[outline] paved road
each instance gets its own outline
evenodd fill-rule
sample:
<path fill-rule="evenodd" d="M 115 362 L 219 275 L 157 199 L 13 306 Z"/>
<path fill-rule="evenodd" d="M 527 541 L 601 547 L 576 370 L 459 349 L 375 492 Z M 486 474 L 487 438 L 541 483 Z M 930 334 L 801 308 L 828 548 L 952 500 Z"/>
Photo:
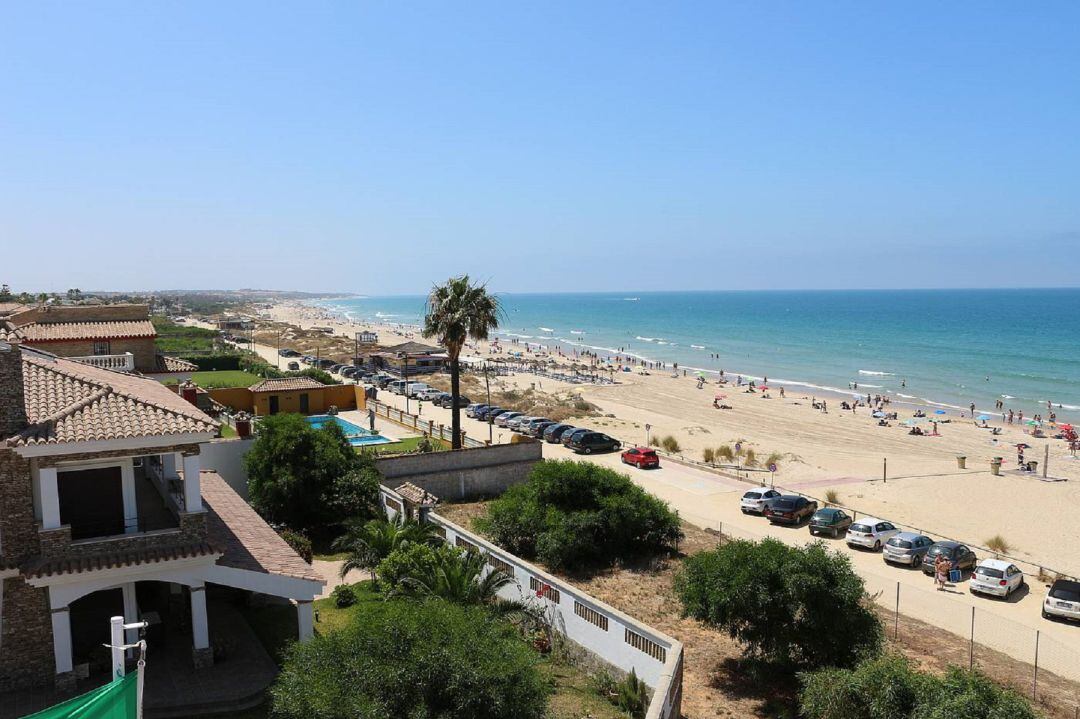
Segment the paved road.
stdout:
<path fill-rule="evenodd" d="M 971 596 L 963 583 L 944 592 L 935 591 L 932 579 L 920 571 L 885 565 L 879 553 L 849 548 L 843 540 L 825 540 L 831 548 L 846 554 L 880 604 L 894 609 L 898 591 L 902 613 L 968 638 L 975 606 L 976 641 L 1027 662 L 1032 662 L 1036 629 L 1041 633 L 1040 667 L 1080 681 L 1080 626 L 1044 620 L 1039 616 L 1046 587 L 1031 578 L 1030 591 L 1019 592 L 1007 601 Z M 754 539 L 770 536 L 797 545 L 810 540 L 808 529 L 773 526 L 761 517 L 742 515 L 738 500 L 750 484 L 697 468 L 667 462 L 658 470 L 641 470 L 621 464 L 618 453 L 580 457 L 560 445 L 544 444 L 544 458 L 586 460 L 625 471 L 640 486 L 669 503 L 687 522 L 703 528 L 721 529 L 725 535 Z M 469 436 L 486 439 L 490 426 L 462 415 L 462 426 Z M 424 402 L 422 416 L 450 425 L 450 411 Z M 380 391 L 380 401 L 404 409 L 404 397 Z M 494 428 L 494 442 L 507 441 L 512 434 L 509 430 Z M 415 413 L 417 402 L 410 401 L 410 406 Z"/>

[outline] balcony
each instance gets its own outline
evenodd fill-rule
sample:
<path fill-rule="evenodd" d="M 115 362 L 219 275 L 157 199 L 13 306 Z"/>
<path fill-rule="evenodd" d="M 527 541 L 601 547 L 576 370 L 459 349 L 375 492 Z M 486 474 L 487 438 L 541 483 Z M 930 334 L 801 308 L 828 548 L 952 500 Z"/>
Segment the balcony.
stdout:
<path fill-rule="evenodd" d="M 117 355 L 99 355 L 70 357 L 69 359 L 96 367 L 100 368 L 123 372 L 135 372 L 135 367 L 134 356 L 131 352 Z"/>

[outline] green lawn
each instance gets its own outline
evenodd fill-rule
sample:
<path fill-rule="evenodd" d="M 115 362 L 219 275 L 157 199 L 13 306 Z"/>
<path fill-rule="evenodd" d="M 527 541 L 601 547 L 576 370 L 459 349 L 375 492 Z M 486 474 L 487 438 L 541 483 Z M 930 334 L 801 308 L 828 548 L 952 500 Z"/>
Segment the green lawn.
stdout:
<path fill-rule="evenodd" d="M 216 371 L 210 371 L 196 372 L 192 374 L 192 380 L 198 385 L 206 389 L 238 387 L 248 387 L 262 380 L 258 375 L 240 370 L 220 370 Z"/>
<path fill-rule="evenodd" d="M 215 330 L 183 325 L 179 325 L 164 317 L 154 315 L 152 322 L 157 333 L 155 344 L 158 350 L 162 352 L 187 352 L 198 351 L 205 352 L 214 350 L 214 341 L 219 333 Z"/>
<path fill-rule="evenodd" d="M 419 444 L 423 437 L 408 437 L 396 442 L 372 446 L 369 451 L 374 451 L 378 454 L 382 455 L 387 454 L 396 454 L 412 452 L 416 451 Z M 432 441 L 437 451 L 443 451 L 449 449 L 449 444 L 441 440 L 433 439 Z M 358 451 L 363 451 L 363 449 L 358 449 Z"/>

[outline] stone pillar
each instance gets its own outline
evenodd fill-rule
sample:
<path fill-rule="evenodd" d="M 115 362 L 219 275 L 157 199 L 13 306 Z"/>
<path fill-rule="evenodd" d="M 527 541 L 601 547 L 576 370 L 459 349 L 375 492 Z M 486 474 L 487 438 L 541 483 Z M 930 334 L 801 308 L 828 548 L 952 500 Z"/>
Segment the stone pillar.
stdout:
<path fill-rule="evenodd" d="M 58 529 L 61 525 L 58 491 L 57 470 L 54 466 L 38 469 L 38 478 L 40 486 L 40 492 L 42 515 L 42 529 Z"/>
<path fill-rule="evenodd" d="M 197 454 L 184 454 L 183 459 L 185 511 L 190 512 L 202 512 L 200 472 L 200 458 Z"/>
<path fill-rule="evenodd" d="M 312 600 L 297 600 L 298 636 L 299 641 L 303 642 L 312 638 L 314 633 L 313 620 L 313 605 Z"/>
<path fill-rule="evenodd" d="M 191 615 L 193 638 L 193 662 L 196 669 L 202 669 L 213 665 L 213 654 L 209 643 L 205 585 L 190 586 Z"/>
<path fill-rule="evenodd" d="M 75 690 L 76 678 L 73 669 L 72 645 L 69 606 L 52 607 L 51 619 L 54 650 L 55 672 L 55 680 L 56 690 L 64 692 Z"/>
<path fill-rule="evenodd" d="M 137 533 L 139 530 L 133 459 L 129 457 L 123 460 L 121 466 L 122 492 L 124 515 L 125 533 Z"/>

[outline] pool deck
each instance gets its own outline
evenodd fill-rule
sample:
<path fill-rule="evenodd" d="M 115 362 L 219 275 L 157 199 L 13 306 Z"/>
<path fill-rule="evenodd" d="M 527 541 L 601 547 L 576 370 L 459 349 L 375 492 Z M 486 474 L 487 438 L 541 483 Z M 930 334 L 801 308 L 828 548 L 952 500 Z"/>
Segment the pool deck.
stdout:
<path fill-rule="evenodd" d="M 392 441 L 397 441 L 409 437 L 421 436 L 421 433 L 403 427 L 376 415 L 375 422 L 375 432 Z M 338 416 L 342 419 L 364 429 L 369 427 L 368 415 L 366 410 L 348 410 L 339 412 Z"/>

